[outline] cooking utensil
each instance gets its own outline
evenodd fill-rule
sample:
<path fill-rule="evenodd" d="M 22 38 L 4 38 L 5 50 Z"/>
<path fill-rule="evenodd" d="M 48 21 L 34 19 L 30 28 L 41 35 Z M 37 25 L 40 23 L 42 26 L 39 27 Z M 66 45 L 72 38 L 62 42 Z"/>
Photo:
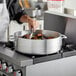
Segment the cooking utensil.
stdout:
<path fill-rule="evenodd" d="M 31 54 L 40 55 L 44 55 L 54 53 L 60 52 L 58 51 L 61 50 L 62 44 L 62 39 L 67 37 L 63 37 L 66 35 L 63 35 L 58 32 L 47 30 L 36 30 L 35 34 L 36 33 L 39 33 L 37 32 L 42 31 L 42 35 L 43 33 L 46 37 L 50 37 L 51 36 L 55 38 L 51 39 L 46 39 L 40 40 L 42 39 L 35 39 L 37 40 L 33 39 L 27 39 L 21 38 L 22 36 L 26 34 L 29 34 L 31 32 L 28 30 L 21 32 L 21 36 L 20 34 L 21 37 L 17 37 L 16 44 L 16 45 L 15 49 L 19 52 L 27 54 Z M 19 32 L 15 32 L 17 33 Z M 18 35 L 19 34 L 17 34 L 17 35 Z"/>
<path fill-rule="evenodd" d="M 31 33 L 29 38 L 31 39 L 33 37 L 33 33 L 34 33 L 33 29 L 31 29 Z"/>

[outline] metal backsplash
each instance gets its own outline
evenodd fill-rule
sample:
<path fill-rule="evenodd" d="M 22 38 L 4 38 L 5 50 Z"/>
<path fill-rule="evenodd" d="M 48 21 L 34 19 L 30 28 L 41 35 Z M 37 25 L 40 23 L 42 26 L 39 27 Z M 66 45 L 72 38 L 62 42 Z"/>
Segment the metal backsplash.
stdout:
<path fill-rule="evenodd" d="M 76 19 L 68 18 L 56 15 L 52 14 L 45 13 L 44 22 L 44 29 L 49 30 L 51 30 L 59 32 L 66 35 L 67 36 L 67 40 L 65 40 L 69 43 L 75 44 L 76 46 Z"/>

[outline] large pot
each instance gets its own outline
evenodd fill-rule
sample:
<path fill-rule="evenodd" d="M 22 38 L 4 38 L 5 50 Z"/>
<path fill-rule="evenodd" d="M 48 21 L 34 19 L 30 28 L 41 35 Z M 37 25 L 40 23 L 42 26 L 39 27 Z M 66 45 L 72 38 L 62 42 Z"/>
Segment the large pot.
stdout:
<path fill-rule="evenodd" d="M 61 34 L 57 32 L 53 31 L 46 30 L 42 30 L 42 33 L 46 36 L 48 37 L 51 36 L 55 37 L 52 39 L 42 39 L 44 40 L 36 39 L 37 40 L 31 39 L 27 39 L 21 38 L 18 36 L 23 36 L 25 34 L 29 34 L 30 31 L 26 30 L 26 31 L 19 32 L 21 31 L 15 33 L 15 47 L 16 51 L 27 54 L 31 54 L 40 55 L 44 55 L 54 53 L 59 52 L 60 48 L 61 50 L 62 44 L 62 39 L 66 37 Z M 36 30 L 39 31 L 41 30 Z"/>

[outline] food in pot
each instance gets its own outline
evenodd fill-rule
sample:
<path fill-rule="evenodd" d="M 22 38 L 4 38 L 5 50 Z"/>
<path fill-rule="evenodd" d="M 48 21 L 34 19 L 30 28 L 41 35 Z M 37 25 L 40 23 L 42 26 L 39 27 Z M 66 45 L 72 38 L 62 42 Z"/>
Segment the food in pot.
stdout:
<path fill-rule="evenodd" d="M 29 39 L 30 38 L 30 34 L 27 34 L 21 37 L 24 38 Z"/>
<path fill-rule="evenodd" d="M 47 37 L 44 35 L 39 33 L 39 34 L 34 35 L 31 39 L 52 39 L 55 38 L 51 36 Z M 23 35 L 22 38 L 29 39 L 30 39 L 30 34 L 25 34 L 27 35 Z"/>

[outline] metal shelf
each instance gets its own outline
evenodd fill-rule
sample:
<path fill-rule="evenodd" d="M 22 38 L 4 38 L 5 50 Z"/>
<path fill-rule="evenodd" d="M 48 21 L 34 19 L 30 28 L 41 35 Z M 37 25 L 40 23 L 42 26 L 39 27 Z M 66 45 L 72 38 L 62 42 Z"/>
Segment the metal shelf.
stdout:
<path fill-rule="evenodd" d="M 45 13 L 57 15 L 70 18 L 75 19 L 76 19 L 76 16 L 75 16 L 68 14 L 56 12 L 50 11 L 45 11 Z"/>

